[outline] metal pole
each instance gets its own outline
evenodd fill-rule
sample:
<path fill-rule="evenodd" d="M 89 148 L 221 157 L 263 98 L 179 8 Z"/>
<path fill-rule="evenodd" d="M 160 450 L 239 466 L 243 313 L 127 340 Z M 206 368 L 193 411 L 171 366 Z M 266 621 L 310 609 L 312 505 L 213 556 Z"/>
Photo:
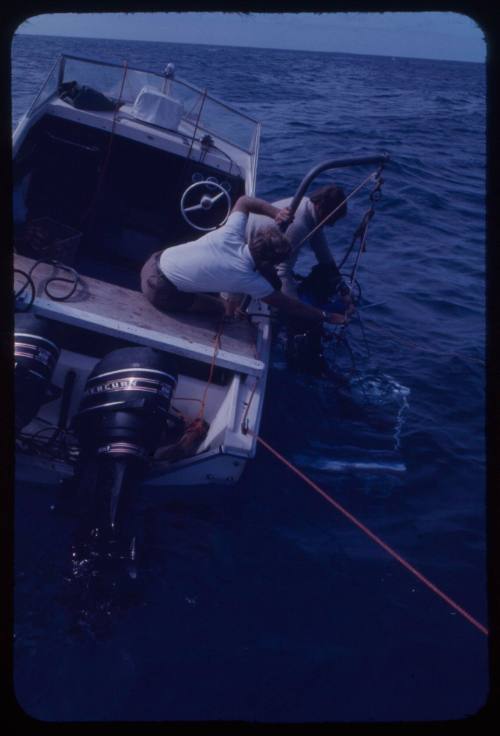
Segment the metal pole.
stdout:
<path fill-rule="evenodd" d="M 290 206 L 291 214 L 293 215 L 311 182 L 321 173 L 327 170 L 359 165 L 384 164 L 391 159 L 388 153 L 376 156 L 347 159 L 333 160 L 325 161 L 313 168 L 309 172 L 304 178 L 298 188 L 294 196 Z M 285 231 L 289 223 L 281 223 L 280 230 Z"/>

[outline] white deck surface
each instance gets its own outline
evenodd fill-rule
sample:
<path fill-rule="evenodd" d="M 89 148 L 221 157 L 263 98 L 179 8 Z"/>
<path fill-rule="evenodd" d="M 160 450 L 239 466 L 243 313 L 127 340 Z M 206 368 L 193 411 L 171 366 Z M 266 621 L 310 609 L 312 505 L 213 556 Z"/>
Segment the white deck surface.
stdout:
<path fill-rule="evenodd" d="M 110 335 L 139 344 L 165 350 L 174 354 L 208 363 L 213 362 L 215 339 L 219 324 L 214 318 L 202 315 L 174 314 L 168 315 L 161 312 L 151 305 L 141 293 L 83 276 L 75 293 L 66 301 L 53 301 L 44 292 L 44 285 L 48 278 L 57 275 L 68 278 L 68 272 L 51 265 L 42 263 L 38 265 L 32 275 L 37 293 L 32 309 L 34 313 L 83 328 Z M 257 328 L 246 321 L 238 321 L 224 325 L 220 347 L 215 359 L 215 365 L 258 377 L 265 369 L 263 362 L 256 359 L 256 348 Z M 36 261 L 16 253 L 14 267 L 28 273 Z M 49 288 L 55 296 L 62 296 L 71 289 L 71 284 L 52 282 Z M 14 280 L 16 291 L 25 283 L 23 275 L 15 273 Z"/>

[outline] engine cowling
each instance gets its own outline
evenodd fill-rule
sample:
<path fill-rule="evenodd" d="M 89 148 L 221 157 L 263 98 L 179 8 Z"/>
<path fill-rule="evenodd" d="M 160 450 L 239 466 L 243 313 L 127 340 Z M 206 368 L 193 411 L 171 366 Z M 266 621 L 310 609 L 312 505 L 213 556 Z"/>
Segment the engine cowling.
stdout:
<path fill-rule="evenodd" d="M 132 347 L 115 350 L 104 357 L 95 367 L 88 378 L 81 403 L 73 424 L 82 449 L 77 476 L 81 496 L 87 505 L 92 526 L 117 533 L 129 515 L 128 510 L 134 495 L 134 490 L 142 478 L 153 450 L 157 447 L 166 425 L 172 396 L 177 383 L 177 371 L 173 357 L 150 348 Z"/>
<path fill-rule="evenodd" d="M 15 422 L 17 432 L 26 426 L 37 414 L 41 406 L 55 397 L 51 382 L 52 376 L 60 354 L 60 349 L 57 343 L 57 328 L 49 321 L 32 314 L 18 312 L 15 316 L 15 343 L 14 347 L 15 359 Z"/>

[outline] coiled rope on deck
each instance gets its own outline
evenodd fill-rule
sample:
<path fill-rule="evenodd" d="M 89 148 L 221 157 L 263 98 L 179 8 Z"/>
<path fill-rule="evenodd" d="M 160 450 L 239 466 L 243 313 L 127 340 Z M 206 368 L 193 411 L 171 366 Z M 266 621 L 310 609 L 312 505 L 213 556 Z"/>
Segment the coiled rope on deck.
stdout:
<path fill-rule="evenodd" d="M 45 258 L 40 258 L 33 264 L 28 272 L 18 268 L 14 268 L 14 273 L 20 274 L 26 280 L 13 295 L 18 304 L 17 311 L 28 311 L 34 303 L 36 296 L 36 287 L 33 276 L 34 271 L 40 264 L 51 265 L 56 269 L 60 269 L 70 274 L 71 278 L 58 275 L 51 276 L 45 280 L 44 287 L 44 292 L 51 300 L 60 302 L 69 300 L 73 295 L 81 282 L 81 278 L 78 272 L 73 268 L 55 259 Z M 67 292 L 61 296 L 56 294 L 49 289 L 49 284 L 60 283 L 71 285 Z M 25 291 L 29 286 L 30 294 L 27 304 L 22 305 L 21 300 Z"/>

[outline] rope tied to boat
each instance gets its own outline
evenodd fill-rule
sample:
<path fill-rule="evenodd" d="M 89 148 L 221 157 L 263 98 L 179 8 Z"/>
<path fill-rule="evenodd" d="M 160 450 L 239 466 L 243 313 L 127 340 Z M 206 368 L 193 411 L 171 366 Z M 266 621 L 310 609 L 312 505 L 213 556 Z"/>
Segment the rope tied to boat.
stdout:
<path fill-rule="evenodd" d="M 487 637 L 490 631 L 467 611 L 412 565 L 396 551 L 314 482 L 281 454 L 259 435 L 251 431 L 248 425 L 248 414 L 257 386 L 257 380 L 254 385 L 243 415 L 240 428 L 243 435 L 251 434 L 258 443 L 307 484 L 311 488 L 342 514 L 367 536 L 414 576 L 431 591 L 445 602 L 456 612 Z M 374 205 L 380 199 L 383 180 L 381 174 L 384 165 L 383 162 L 376 173 L 371 175 L 337 207 L 325 218 L 302 240 L 301 244 L 310 237 L 312 233 L 324 224 L 339 208 L 345 202 L 370 179 L 375 181 L 375 186 L 370 195 L 370 207 L 365 213 L 354 235 L 353 240 L 342 262 L 344 264 L 356 241 L 359 237 L 360 243 L 358 254 L 351 275 L 351 289 L 355 279 L 361 253 L 366 250 L 366 241 L 368 225 L 374 214 Z M 213 360 L 214 365 L 218 344 L 217 339 Z M 345 338 L 344 330 L 337 340 Z"/>
<path fill-rule="evenodd" d="M 319 486 L 288 460 L 259 435 L 253 433 L 257 442 L 289 469 L 300 478 L 311 488 L 342 514 L 374 542 L 410 572 L 421 582 L 482 633 L 486 636 L 490 635 L 488 629 L 468 612 L 440 589 L 378 536 L 373 532 Z"/>
<path fill-rule="evenodd" d="M 204 390 L 199 411 L 196 418 L 202 422 L 204 419 L 207 399 L 208 397 L 208 390 L 213 380 L 214 370 L 215 372 L 216 359 L 221 346 L 222 333 L 224 328 L 225 322 L 223 317 L 220 322 L 214 338 L 214 349 L 210 365 L 208 378 Z"/>
<path fill-rule="evenodd" d="M 190 401 L 199 402 L 200 406 L 198 412 L 193 420 L 188 422 L 182 413 L 178 412 L 185 424 L 184 430 L 182 435 L 175 443 L 158 449 L 155 454 L 155 461 L 165 461 L 174 462 L 189 456 L 196 450 L 196 448 L 206 436 L 210 426 L 205 418 L 205 414 L 209 388 L 213 381 L 217 355 L 220 349 L 223 329 L 225 322 L 223 318 L 217 329 L 214 339 L 214 348 L 210 364 L 208 376 L 201 399 L 193 397 L 176 397 L 176 401 Z"/>

